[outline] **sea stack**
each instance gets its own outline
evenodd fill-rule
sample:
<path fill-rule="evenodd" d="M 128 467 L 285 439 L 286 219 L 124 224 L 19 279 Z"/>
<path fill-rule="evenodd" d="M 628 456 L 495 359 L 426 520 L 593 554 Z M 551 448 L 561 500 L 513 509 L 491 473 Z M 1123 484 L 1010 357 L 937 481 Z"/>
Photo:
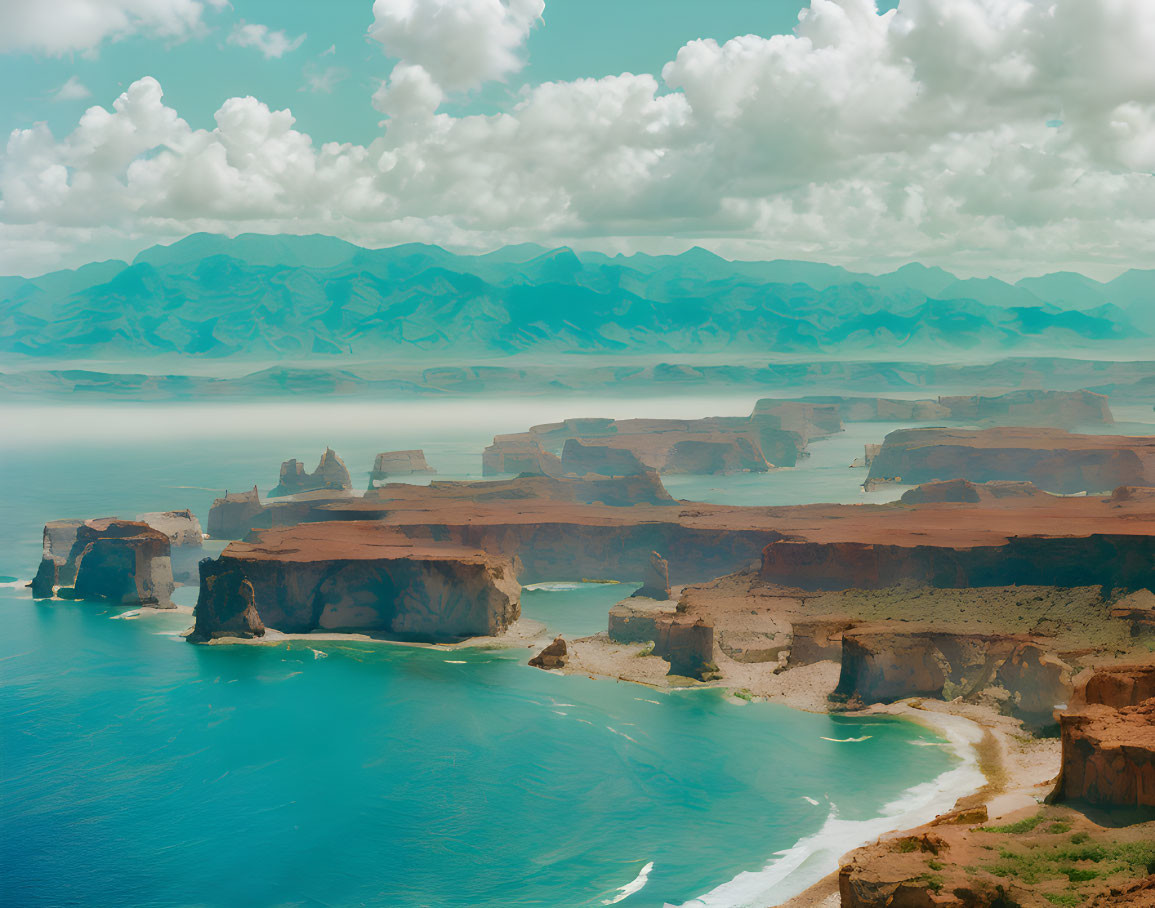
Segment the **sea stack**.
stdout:
<path fill-rule="evenodd" d="M 643 586 L 631 595 L 662 601 L 669 600 L 671 595 L 670 591 L 668 571 L 668 562 L 656 552 L 651 552 L 647 563 Z"/>
<path fill-rule="evenodd" d="M 106 600 L 114 604 L 172 608 L 171 595 L 174 587 L 170 557 L 170 541 L 166 534 L 143 523 L 112 519 L 85 522 L 77 531 L 77 537 L 68 559 L 75 565 L 75 586 L 70 589 L 63 588 L 57 593 L 64 598 Z"/>
<path fill-rule="evenodd" d="M 306 473 L 303 464 L 295 459 L 282 462 L 278 485 L 268 494 L 271 498 L 318 490 L 349 490 L 352 486 L 350 475 L 343 461 L 330 447 L 326 449 L 313 473 Z"/>
<path fill-rule="evenodd" d="M 434 469 L 428 465 L 423 450 L 419 449 L 396 451 L 377 453 L 369 478 L 369 489 L 374 488 L 375 484 L 393 477 L 437 473 Z"/>

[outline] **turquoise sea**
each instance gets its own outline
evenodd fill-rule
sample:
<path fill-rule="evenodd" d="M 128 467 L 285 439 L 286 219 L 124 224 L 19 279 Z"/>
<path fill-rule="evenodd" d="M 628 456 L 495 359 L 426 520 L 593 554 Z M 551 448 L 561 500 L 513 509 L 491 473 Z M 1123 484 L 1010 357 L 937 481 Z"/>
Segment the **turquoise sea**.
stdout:
<path fill-rule="evenodd" d="M 848 720 L 735 701 L 714 690 L 657 692 L 643 686 L 555 675 L 527 667 L 527 650 L 427 649 L 352 643 L 195 647 L 182 641 L 187 614 L 120 617 L 126 610 L 93 603 L 33 602 L 22 585 L 36 568 L 44 520 L 190 506 L 204 521 L 211 499 L 226 489 L 274 485 L 279 461 L 294 455 L 311 464 L 329 443 L 344 457 L 359 484 L 375 451 L 421 446 L 446 477 L 476 474 L 481 447 L 494 435 L 559 415 L 540 401 L 508 412 L 449 402 L 373 407 L 151 407 L 3 408 L 0 462 L 0 893 L 9 905 L 186 906 L 350 905 L 405 906 L 767 905 L 827 873 L 838 853 L 882 831 L 929 818 L 974 778 L 974 769 L 933 733 L 896 719 Z M 595 631 L 630 585 L 559 583 L 525 592 L 523 612 L 570 636 Z M 816 452 L 804 466 L 758 479 L 761 500 L 855 500 L 861 472 L 845 468 L 856 439 L 841 439 L 826 461 Z M 735 491 L 729 480 L 706 477 L 701 491 L 721 498 Z M 715 412 L 748 412 L 750 402 L 702 402 Z M 620 400 L 607 415 L 636 415 Z M 196 591 L 184 588 L 176 598 L 191 605 Z"/>

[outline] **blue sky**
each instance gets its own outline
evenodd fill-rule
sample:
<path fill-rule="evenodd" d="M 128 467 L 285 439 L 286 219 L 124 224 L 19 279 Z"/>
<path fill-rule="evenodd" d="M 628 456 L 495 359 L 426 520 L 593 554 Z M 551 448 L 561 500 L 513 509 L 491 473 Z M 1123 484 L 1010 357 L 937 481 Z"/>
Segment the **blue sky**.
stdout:
<path fill-rule="evenodd" d="M 475 0 L 341 0 L 331 3 L 230 0 L 5 0 L 0 5 L 0 123 L 9 138 L 0 156 L 0 273 L 30 273 L 138 251 L 195 232 L 328 233 L 371 247 L 418 240 L 471 251 L 524 241 L 616 251 L 676 252 L 697 244 L 731 257 L 809 259 L 883 271 L 914 260 L 968 274 L 1013 277 L 1068 268 L 1103 277 L 1155 263 L 1155 7 L 1151 0 Z"/>

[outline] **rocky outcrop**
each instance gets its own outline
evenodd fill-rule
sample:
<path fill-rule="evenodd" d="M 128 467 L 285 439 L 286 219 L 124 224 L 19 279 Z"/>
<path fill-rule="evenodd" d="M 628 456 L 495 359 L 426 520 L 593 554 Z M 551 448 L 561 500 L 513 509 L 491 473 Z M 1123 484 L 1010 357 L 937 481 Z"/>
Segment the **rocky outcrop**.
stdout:
<path fill-rule="evenodd" d="M 842 635 L 842 659 L 840 680 L 831 698 L 834 702 L 887 703 L 911 697 L 943 698 L 949 687 L 949 700 L 955 696 L 972 697 L 995 685 L 1007 693 L 1006 712 L 1030 722 L 1046 724 L 1055 708 L 1067 702 L 1072 692 L 1069 669 L 1039 642 L 1028 637 L 980 634 L 923 629 L 902 629 L 889 625 L 867 625 L 848 629 Z"/>
<path fill-rule="evenodd" d="M 351 489 L 352 485 L 350 475 L 343 461 L 330 447 L 326 449 L 313 473 L 307 473 L 302 463 L 294 459 L 284 462 L 281 467 L 278 485 L 269 493 L 269 497 L 278 497 L 313 491 L 323 490 L 330 491 Z"/>
<path fill-rule="evenodd" d="M 495 437 L 494 442 L 483 450 L 483 476 L 510 474 L 541 476 L 553 476 L 563 472 L 560 458 L 551 451 L 546 450 L 538 438 L 519 435 L 504 435 Z"/>
<path fill-rule="evenodd" d="M 658 606 L 645 601 L 637 602 L 627 600 L 616 604 L 609 610 L 608 637 L 615 642 L 627 644 L 653 642 L 657 640 L 659 633 L 659 624 L 671 619 L 675 613 L 673 605 L 664 605 Z"/>
<path fill-rule="evenodd" d="M 584 476 L 588 474 L 613 477 L 637 476 L 648 472 L 650 468 L 643 464 L 631 450 L 600 445 L 588 444 L 572 438 L 566 441 L 562 452 L 561 467 L 563 473 Z"/>
<path fill-rule="evenodd" d="M 1088 706 L 1078 711 L 1061 715 L 1062 766 L 1059 780 L 1053 796 L 1054 800 L 1084 802 L 1101 808 L 1155 810 L 1155 700 L 1150 700 L 1118 710 L 1105 706 Z"/>
<path fill-rule="evenodd" d="M 200 590 L 196 607 L 194 628 L 188 639 L 192 642 L 204 642 L 221 637 L 251 638 L 265 635 L 265 628 L 257 611 L 255 589 L 236 564 L 207 558 L 200 562 Z"/>
<path fill-rule="evenodd" d="M 651 552 L 646 567 L 646 571 L 642 586 L 631 595 L 635 597 L 643 597 L 660 601 L 670 600 L 669 574 L 667 561 L 656 552 Z"/>
<path fill-rule="evenodd" d="M 391 477 L 437 473 L 434 469 L 428 465 L 423 450 L 416 449 L 377 453 L 369 478 L 369 488 L 372 489 L 376 483 L 385 481 Z"/>
<path fill-rule="evenodd" d="M 365 632 L 412 640 L 448 641 L 503 633 L 519 615 L 520 589 L 512 560 L 461 546 L 407 540 L 377 522 L 316 523 L 258 532 L 254 541 L 229 545 L 212 568 L 203 569 L 211 575 L 231 578 L 202 591 L 197 607 L 197 640 L 210 639 L 237 624 L 250 630 L 259 623 L 285 632 L 302 633 L 320 630 Z M 239 577 L 251 586 L 252 597 Z"/>
<path fill-rule="evenodd" d="M 529 665 L 547 670 L 563 668 L 566 664 L 568 651 L 566 642 L 563 637 L 559 635 L 538 654 L 529 660 Z"/>
<path fill-rule="evenodd" d="M 51 521 L 44 525 L 42 558 L 36 574 L 30 585 L 33 597 L 38 599 L 51 598 L 54 594 L 55 587 L 71 585 L 75 579 L 75 564 L 69 559 L 78 531 L 85 521 L 77 519 Z"/>
<path fill-rule="evenodd" d="M 748 471 L 763 472 L 774 466 L 793 466 L 810 438 L 819 437 L 842 428 L 832 409 L 797 403 L 773 401 L 746 417 L 712 417 L 701 419 L 568 419 L 561 422 L 535 426 L 525 433 L 497 436 L 482 458 L 485 476 L 503 472 L 529 472 L 540 475 L 552 475 L 564 468 L 568 472 L 594 472 L 605 468 L 592 461 L 593 469 L 573 458 L 568 467 L 558 462 L 557 456 L 572 440 L 584 446 L 631 452 L 644 467 L 663 473 L 713 474 Z M 613 457 L 575 448 L 574 457 Z M 623 461 L 612 466 L 613 475 L 633 464 Z"/>
<path fill-rule="evenodd" d="M 203 547 L 203 534 L 199 520 L 189 509 L 161 512 L 153 512 L 137 515 L 136 520 L 166 534 L 170 541 L 173 579 L 180 582 L 190 582 L 197 577 L 198 565 Z"/>
<path fill-rule="evenodd" d="M 855 625 L 855 621 L 839 615 L 806 619 L 797 619 L 792 622 L 787 667 L 792 668 L 807 665 L 822 661 L 840 661 L 842 657 L 843 641 L 843 634 Z"/>
<path fill-rule="evenodd" d="M 208 520 L 208 533 L 211 538 L 238 538 L 245 535 L 250 529 L 255 518 L 263 513 L 265 509 L 261 502 L 258 490 L 255 485 L 251 490 L 241 493 L 226 493 L 224 497 L 215 499 L 210 510 Z"/>
<path fill-rule="evenodd" d="M 958 479 L 926 483 L 909 490 L 902 495 L 900 500 L 904 504 L 961 503 L 972 503 L 1003 498 L 1027 498 L 1044 496 L 1048 494 L 1030 482 L 994 481 L 983 483 L 974 483 L 967 480 Z"/>
<path fill-rule="evenodd" d="M 963 478 L 978 483 L 996 480 L 1028 481 L 1045 490 L 1058 493 L 1103 492 L 1122 485 L 1149 486 L 1155 484 L 1155 437 L 1078 435 L 1055 429 L 998 428 L 982 430 L 948 429 L 904 429 L 890 433 L 872 461 L 867 483 L 897 480 L 910 484 Z"/>
<path fill-rule="evenodd" d="M 714 661 L 714 628 L 701 619 L 683 619 L 676 615 L 657 623 L 657 635 L 654 641 L 653 654 L 670 663 L 669 674 L 701 679 L 717 670 Z"/>
<path fill-rule="evenodd" d="M 103 600 L 116 604 L 165 608 L 173 607 L 170 597 L 174 588 L 170 557 L 170 543 L 167 535 L 143 523 L 112 519 L 85 522 L 79 529 L 68 560 L 75 565 L 75 582 L 73 588 L 60 588 L 58 595 L 68 598 Z"/>
<path fill-rule="evenodd" d="M 1155 631 L 1155 593 L 1147 589 L 1142 589 L 1121 598 L 1111 605 L 1110 617 L 1130 622 L 1133 636 L 1137 637 L 1145 633 Z"/>
<path fill-rule="evenodd" d="M 1107 396 L 1086 390 L 1072 391 L 1017 390 L 1003 395 L 946 396 L 935 399 L 910 400 L 874 397 L 826 396 L 808 396 L 797 402 L 836 407 L 842 422 L 882 421 L 893 422 L 960 421 L 1008 426 L 1074 428 L 1078 426 L 1109 425 L 1114 422 Z"/>
<path fill-rule="evenodd" d="M 1076 587 L 1097 585 L 1135 590 L 1143 588 L 1155 589 L 1155 537 L 1142 535 L 1094 535 L 1073 537 L 1030 536 L 1012 537 L 1001 545 L 958 547 L 948 545 L 892 545 L 857 542 L 798 542 L 778 539 L 764 549 L 760 576 L 767 582 L 808 590 L 880 589 L 911 582 L 942 588 L 1027 585 Z"/>
<path fill-rule="evenodd" d="M 1051 800 L 1084 802 L 1100 808 L 1155 810 L 1155 658 L 1144 661 L 1100 668 L 1083 681 L 1073 701 L 1071 710 L 1060 715 L 1062 750 L 1061 772 Z"/>

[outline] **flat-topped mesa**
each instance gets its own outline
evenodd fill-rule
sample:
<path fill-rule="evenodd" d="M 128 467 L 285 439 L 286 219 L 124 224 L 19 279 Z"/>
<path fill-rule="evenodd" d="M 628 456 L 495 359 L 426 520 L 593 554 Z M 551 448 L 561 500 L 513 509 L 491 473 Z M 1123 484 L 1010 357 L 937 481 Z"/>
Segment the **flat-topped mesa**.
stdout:
<path fill-rule="evenodd" d="M 166 534 L 170 540 L 172 567 L 174 580 L 185 582 L 191 581 L 197 577 L 197 567 L 203 548 L 204 535 L 198 518 L 188 509 L 154 512 L 137 515 L 136 521 L 145 523 L 151 527 Z"/>
<path fill-rule="evenodd" d="M 1150 814 L 1155 808 L 1155 659 L 1101 669 L 1086 679 L 1077 692 L 1071 710 L 1059 716 L 1062 751 L 1061 771 L 1050 800 L 1086 803 L 1102 809 L 1141 810 Z"/>
<path fill-rule="evenodd" d="M 1046 641 L 1025 635 L 997 635 L 923 627 L 897 627 L 892 624 L 868 624 L 847 629 L 842 632 L 841 674 L 837 688 L 830 696 L 831 701 L 856 704 L 887 703 L 911 697 L 943 698 L 949 689 L 949 696 L 975 697 L 989 686 L 996 686 L 1009 695 L 1006 711 L 1037 726 L 1052 723 L 1054 709 L 1066 703 L 1072 691 L 1069 667 L 1046 650 Z"/>
<path fill-rule="evenodd" d="M 57 594 L 64 598 L 105 600 L 116 604 L 172 608 L 171 595 L 174 588 L 171 565 L 169 536 L 143 523 L 108 518 L 86 522 L 76 529 L 76 539 L 67 558 L 75 567 L 74 587 L 60 589 Z"/>
<path fill-rule="evenodd" d="M 521 434 L 496 436 L 483 455 L 483 471 L 486 476 L 502 472 L 531 472 L 550 476 L 566 468 L 556 459 L 569 441 L 580 442 L 584 447 L 596 446 L 632 452 L 644 466 L 662 473 L 710 474 L 746 471 L 763 472 L 774 466 L 793 466 L 809 440 L 842 429 L 835 412 L 828 408 L 794 402 L 773 401 L 749 416 L 690 419 L 568 419 L 561 422 L 536 426 Z"/>
<path fill-rule="evenodd" d="M 980 430 L 954 429 L 901 429 L 889 434 L 871 463 L 867 484 L 897 480 L 912 484 L 954 479 L 982 482 L 1001 480 L 1028 481 L 1047 491 L 1059 493 L 1102 492 L 1124 485 L 1145 486 L 1155 485 L 1155 437 L 1109 436 L 1075 434 L 1057 429 L 1004 427 Z"/>
<path fill-rule="evenodd" d="M 1009 481 L 999 482 L 975 483 L 968 480 L 957 479 L 925 483 L 905 492 L 900 499 L 903 504 L 960 503 L 971 503 L 1006 498 L 1029 498 L 1048 495 L 1032 483 Z"/>
<path fill-rule="evenodd" d="M 266 626 L 291 634 L 319 631 L 354 632 L 433 642 L 502 634 L 520 615 L 520 589 L 513 560 L 465 546 L 407 539 L 379 522 L 356 521 L 312 524 L 258 532 L 252 542 L 232 542 L 215 562 L 202 566 L 203 584 L 191 641 L 202 642 L 219 636 L 258 636 Z"/>
<path fill-rule="evenodd" d="M 912 400 L 875 397 L 835 396 L 806 396 L 798 402 L 836 406 L 842 422 L 877 421 L 893 422 L 941 420 L 991 424 L 1005 426 L 1074 428 L 1080 426 L 1112 425 L 1114 421 L 1107 396 L 1086 390 L 1071 391 L 1017 390 L 1001 395 L 942 396 L 935 399 Z"/>
<path fill-rule="evenodd" d="M 261 501 L 256 485 L 252 489 L 242 493 L 226 493 L 224 497 L 215 499 L 210 509 L 208 520 L 208 535 L 212 538 L 238 538 L 248 533 L 252 521 L 264 512 L 265 508 Z"/>
<path fill-rule="evenodd" d="M 378 453 L 375 458 L 373 466 L 369 476 L 369 488 L 372 489 L 376 483 L 385 481 L 391 477 L 436 473 L 436 470 L 428 465 L 423 450 L 419 449 L 404 450 Z"/>
<path fill-rule="evenodd" d="M 302 462 L 292 459 L 281 464 L 279 483 L 269 494 L 270 497 L 278 497 L 319 490 L 335 491 L 352 489 L 351 477 L 343 461 L 330 447 L 326 449 L 313 473 L 307 473 Z"/>

